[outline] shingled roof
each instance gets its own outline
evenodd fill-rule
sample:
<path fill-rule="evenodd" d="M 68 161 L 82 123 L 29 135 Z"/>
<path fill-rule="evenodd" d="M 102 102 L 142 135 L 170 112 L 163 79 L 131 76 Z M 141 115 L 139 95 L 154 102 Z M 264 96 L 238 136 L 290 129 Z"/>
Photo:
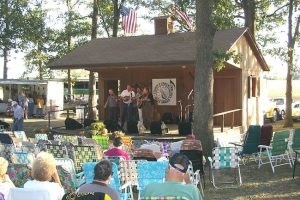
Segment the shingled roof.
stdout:
<path fill-rule="evenodd" d="M 99 68 L 116 67 L 124 66 L 128 67 L 135 66 L 158 65 L 167 64 L 194 64 L 196 59 L 196 49 L 195 32 L 187 32 L 185 33 L 177 33 L 165 35 L 148 35 L 128 37 L 108 38 L 104 38 L 94 39 L 82 46 L 77 48 L 73 51 L 59 59 L 49 64 L 48 67 L 52 69 L 61 69 L 70 68 L 74 69 L 79 68 L 87 68 L 91 69 L 95 67 Z M 213 48 L 217 50 L 229 50 L 233 45 L 243 34 L 247 35 L 246 37 L 257 57 L 263 69 L 268 71 L 268 67 L 252 37 L 246 28 L 234 28 L 236 29 L 225 30 L 216 32 L 214 40 Z"/>

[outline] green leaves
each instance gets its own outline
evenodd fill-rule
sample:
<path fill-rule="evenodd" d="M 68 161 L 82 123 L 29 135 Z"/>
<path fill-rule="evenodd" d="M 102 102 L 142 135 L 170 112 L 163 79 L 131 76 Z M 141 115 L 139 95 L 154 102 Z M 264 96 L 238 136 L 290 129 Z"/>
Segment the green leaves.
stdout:
<path fill-rule="evenodd" d="M 225 62 L 231 60 L 235 63 L 239 65 L 242 60 L 242 58 L 240 54 L 238 54 L 234 51 L 226 51 L 216 50 L 213 52 L 214 62 L 214 68 L 215 70 L 220 71 L 224 68 L 225 68 Z"/>

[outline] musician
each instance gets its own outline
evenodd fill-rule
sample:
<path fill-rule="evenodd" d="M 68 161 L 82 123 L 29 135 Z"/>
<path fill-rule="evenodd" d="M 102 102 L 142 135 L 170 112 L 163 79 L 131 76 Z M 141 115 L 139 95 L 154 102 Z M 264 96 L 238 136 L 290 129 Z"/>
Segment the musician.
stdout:
<path fill-rule="evenodd" d="M 131 119 L 134 121 L 138 121 L 138 113 L 137 98 L 141 97 L 140 96 L 137 92 L 138 85 L 136 84 L 131 86 L 131 91 L 135 93 L 135 97 L 133 98 L 132 99 L 131 108 L 130 106 Z"/>
<path fill-rule="evenodd" d="M 136 90 L 136 100 L 137 100 L 136 102 L 138 110 L 138 117 L 140 122 L 143 123 L 142 112 L 141 103 L 142 105 L 142 99 L 141 101 L 143 94 L 143 92 L 141 88 L 139 87 L 137 87 Z"/>
<path fill-rule="evenodd" d="M 113 90 L 111 89 L 109 89 L 108 92 L 109 95 L 108 96 L 106 102 L 104 106 L 104 108 L 108 108 L 109 120 L 112 121 L 117 121 L 117 103 L 118 99 Z"/>
<path fill-rule="evenodd" d="M 132 115 L 131 110 L 132 112 L 132 104 L 133 100 L 135 97 L 135 95 L 134 90 L 133 92 L 130 84 L 127 84 L 127 89 L 122 91 L 121 96 L 121 98 L 123 102 L 123 110 L 121 120 L 121 127 L 123 128 L 125 121 L 131 121 L 132 119 Z"/>
<path fill-rule="evenodd" d="M 154 100 L 153 96 L 148 87 L 145 87 L 143 90 L 143 95 L 141 99 L 142 101 L 141 105 L 142 111 L 143 123 L 146 129 L 149 129 L 150 127 L 151 121 L 153 120 L 154 114 Z"/>

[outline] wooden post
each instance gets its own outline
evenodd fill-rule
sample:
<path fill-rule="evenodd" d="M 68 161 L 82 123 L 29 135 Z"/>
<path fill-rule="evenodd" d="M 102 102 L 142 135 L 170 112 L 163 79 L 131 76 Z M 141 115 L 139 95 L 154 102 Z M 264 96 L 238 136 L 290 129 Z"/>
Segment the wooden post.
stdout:
<path fill-rule="evenodd" d="M 235 112 L 232 112 L 232 120 L 231 129 L 233 129 L 234 125 L 234 116 Z"/>
<path fill-rule="evenodd" d="M 104 105 L 105 99 L 104 95 L 105 91 L 104 92 L 105 87 L 104 86 L 104 82 L 103 75 L 100 74 L 100 72 L 98 72 L 98 85 L 99 83 L 98 88 L 99 88 L 98 93 L 98 102 L 97 102 L 99 106 L 98 112 L 99 118 L 99 120 L 104 120 Z"/>
<path fill-rule="evenodd" d="M 48 114 L 48 127 L 50 130 L 51 126 L 51 122 L 50 115 L 51 111 L 49 109 Z"/>
<path fill-rule="evenodd" d="M 222 120 L 221 133 L 224 131 L 224 113 L 222 116 Z"/>

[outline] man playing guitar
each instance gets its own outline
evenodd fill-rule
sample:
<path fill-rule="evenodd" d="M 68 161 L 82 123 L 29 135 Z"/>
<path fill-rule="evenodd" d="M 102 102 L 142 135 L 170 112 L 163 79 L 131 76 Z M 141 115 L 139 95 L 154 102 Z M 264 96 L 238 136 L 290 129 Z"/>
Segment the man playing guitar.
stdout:
<path fill-rule="evenodd" d="M 122 91 L 121 95 L 120 95 L 123 102 L 123 111 L 121 121 L 121 127 L 123 128 L 125 121 L 129 121 L 131 120 L 132 112 L 132 105 L 134 98 L 135 100 L 135 95 L 134 90 L 133 92 L 130 84 L 127 84 L 127 89 Z"/>

